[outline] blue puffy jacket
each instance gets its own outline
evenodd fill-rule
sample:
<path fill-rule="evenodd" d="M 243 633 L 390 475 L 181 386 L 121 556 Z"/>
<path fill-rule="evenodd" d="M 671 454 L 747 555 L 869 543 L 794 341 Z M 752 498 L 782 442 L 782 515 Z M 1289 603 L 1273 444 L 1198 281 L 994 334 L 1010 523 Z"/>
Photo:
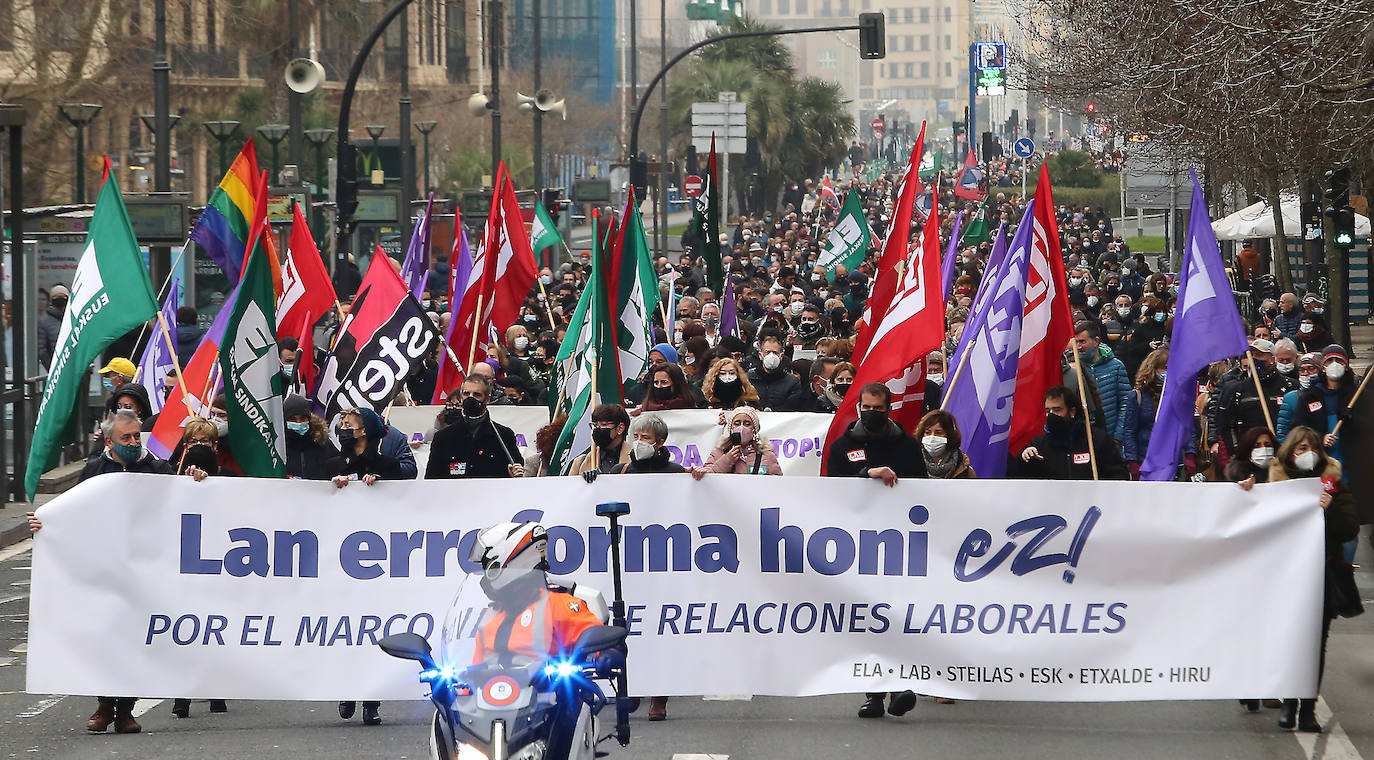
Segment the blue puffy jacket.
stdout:
<path fill-rule="evenodd" d="M 1122 414 L 1122 435 L 1121 439 L 1123 458 L 1128 462 L 1143 462 L 1147 452 L 1156 416 L 1156 402 L 1153 395 L 1137 390 L 1132 390 L 1126 394 L 1126 404 Z M 1183 453 L 1197 454 L 1196 435 L 1191 433 L 1180 450 Z"/>
<path fill-rule="evenodd" d="M 1102 403 L 1102 415 L 1105 429 L 1119 442 L 1123 439 L 1121 423 L 1128 396 L 1132 394 L 1131 383 L 1124 365 L 1114 354 L 1111 349 L 1104 344 L 1099 346 L 1097 359 L 1085 363 L 1089 374 L 1093 380 Z"/>

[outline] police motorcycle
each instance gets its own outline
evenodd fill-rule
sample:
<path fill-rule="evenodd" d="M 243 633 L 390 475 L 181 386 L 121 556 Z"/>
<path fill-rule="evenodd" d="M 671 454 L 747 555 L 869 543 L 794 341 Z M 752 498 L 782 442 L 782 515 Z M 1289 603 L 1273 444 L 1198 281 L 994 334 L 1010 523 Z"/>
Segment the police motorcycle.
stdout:
<path fill-rule="evenodd" d="M 628 503 L 598 504 L 597 512 L 611 520 L 614 605 L 609 609 L 600 591 L 576 584 L 556 585 L 546 577 L 544 555 L 548 537 L 537 523 L 504 523 L 479 532 L 469 558 L 484 569 L 462 579 L 445 619 L 436 651 L 424 637 L 409 632 L 389 635 L 377 643 L 387 655 L 417 661 L 435 711 L 430 730 L 431 757 L 435 760 L 590 760 L 607 754 L 596 747 L 612 737 L 625 747 L 630 737 L 625 655 L 627 634 L 621 590 L 618 517 L 629 512 Z M 601 735 L 601 712 L 614 699 L 614 731 Z M 614 694 L 609 701 L 599 682 L 610 682 Z"/>

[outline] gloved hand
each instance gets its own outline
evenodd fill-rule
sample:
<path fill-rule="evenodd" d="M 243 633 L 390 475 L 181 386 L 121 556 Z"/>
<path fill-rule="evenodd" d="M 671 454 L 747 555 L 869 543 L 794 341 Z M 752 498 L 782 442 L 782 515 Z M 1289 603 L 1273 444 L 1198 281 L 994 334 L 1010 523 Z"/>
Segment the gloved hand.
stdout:
<path fill-rule="evenodd" d="M 585 482 L 589 484 L 594 482 L 599 475 L 599 471 L 595 469 L 584 471 L 581 475 Z"/>

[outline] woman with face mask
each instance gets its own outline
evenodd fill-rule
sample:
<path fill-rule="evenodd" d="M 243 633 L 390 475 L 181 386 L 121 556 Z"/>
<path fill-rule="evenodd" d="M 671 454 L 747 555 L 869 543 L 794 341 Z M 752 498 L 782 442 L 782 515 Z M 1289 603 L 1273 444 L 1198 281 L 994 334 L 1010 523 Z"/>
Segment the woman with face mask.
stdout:
<path fill-rule="evenodd" d="M 1325 524 L 1325 542 L 1328 585 L 1333 574 L 1350 573 L 1349 565 L 1343 558 L 1342 544 L 1358 537 L 1359 525 L 1355 514 L 1353 497 L 1343 477 L 1340 463 L 1328 456 L 1323 446 L 1322 435 L 1311 427 L 1297 426 L 1290 432 L 1268 467 L 1269 483 L 1301 478 L 1320 478 L 1321 492 L 1316 506 L 1322 510 Z M 1320 732 L 1321 727 L 1315 716 L 1316 693 L 1304 697 L 1284 699 L 1278 723 L 1280 728 L 1287 731 Z M 1321 633 L 1318 663 L 1318 688 L 1324 670 L 1326 646 L 1331 622 L 1338 613 L 1329 603 L 1323 605 L 1321 616 Z M 1239 482 L 1242 488 L 1249 490 L 1259 478 L 1252 477 Z M 1332 598 L 1331 593 L 1323 593 L 1323 598 L 1329 602 Z"/>
<path fill-rule="evenodd" d="M 782 475 L 782 471 L 771 442 L 762 432 L 758 412 L 751 407 L 741 406 L 725 415 L 726 434 L 722 437 L 710 454 L 704 466 L 690 468 L 690 472 L 699 480 L 707 473 L 725 473 L 771 475 Z"/>
<path fill-rule="evenodd" d="M 1126 404 L 1122 414 L 1122 452 L 1130 472 L 1131 480 L 1138 481 L 1142 462 L 1146 455 L 1166 377 L 1166 369 L 1169 353 L 1168 349 L 1158 349 L 1147 355 L 1140 365 L 1136 373 L 1131 393 L 1126 394 Z M 1190 435 L 1182 446 L 1184 476 L 1190 478 L 1197 472 L 1196 443 Z"/>
<path fill-rule="evenodd" d="M 725 357 L 716 360 L 707 373 L 702 384 L 702 393 L 708 409 L 733 409 L 740 405 L 757 406 L 759 399 L 759 395 L 739 362 L 732 357 Z"/>
<path fill-rule="evenodd" d="M 971 479 L 977 477 L 968 457 L 961 449 L 962 438 L 956 421 L 952 414 L 941 409 L 936 409 L 926 413 L 918 424 L 914 435 L 921 444 L 925 467 L 928 477 L 946 479 Z"/>
<path fill-rule="evenodd" d="M 693 409 L 697 407 L 696 395 L 684 376 L 678 365 L 664 362 L 652 365 L 647 373 L 647 393 L 641 406 L 631 412 L 631 416 L 639 416 L 641 413 L 675 409 Z"/>
<path fill-rule="evenodd" d="M 326 425 L 322 418 L 312 413 L 309 401 L 300 395 L 293 394 L 284 399 L 283 414 L 286 427 L 286 470 L 288 479 L 328 480 L 332 474 L 326 467 L 328 460 L 338 455 L 338 451 L 328 437 Z"/>

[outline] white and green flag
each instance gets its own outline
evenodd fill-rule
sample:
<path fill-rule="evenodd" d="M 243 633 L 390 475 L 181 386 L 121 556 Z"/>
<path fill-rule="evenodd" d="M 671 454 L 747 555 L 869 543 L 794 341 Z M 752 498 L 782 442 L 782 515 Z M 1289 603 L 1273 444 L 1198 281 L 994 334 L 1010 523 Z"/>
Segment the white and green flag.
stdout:
<path fill-rule="evenodd" d="M 553 221 L 543 203 L 535 202 L 535 215 L 530 227 L 531 250 L 536 257 L 545 248 L 552 246 L 561 246 L 563 242 Z"/>
<path fill-rule="evenodd" d="M 623 402 L 621 379 L 615 367 L 618 348 L 614 340 L 615 331 L 610 319 L 610 305 L 606 283 L 606 265 L 595 220 L 593 226 L 593 268 L 557 357 L 555 366 L 557 393 L 550 393 L 553 419 L 565 413 L 568 417 L 551 455 L 549 473 L 567 474 L 576 455 L 589 450 L 591 443 L 591 414 L 598 403 L 619 403 Z"/>
<path fill-rule="evenodd" d="M 944 160 L 944 150 L 933 150 L 925 153 L 922 157 L 918 170 L 918 177 L 924 180 L 932 178 L 936 176 L 943 166 Z"/>
<path fill-rule="evenodd" d="M 285 430 L 283 412 L 285 381 L 282 375 L 276 335 L 275 296 L 268 255 L 260 243 L 250 252 L 238 293 L 221 342 L 220 363 L 223 377 L 230 445 L 236 462 L 248 477 L 285 477 Z"/>
<path fill-rule="evenodd" d="M 652 318 L 658 306 L 659 294 L 647 238 L 633 194 L 626 206 L 612 243 L 606 277 L 608 291 L 615 299 L 611 316 L 615 323 L 619 378 L 623 387 L 636 384 L 648 366 L 648 353 L 654 344 Z"/>
<path fill-rule="evenodd" d="M 84 373 L 102 351 L 117 339 L 156 316 L 159 307 L 114 175 L 110 175 L 102 186 L 90 224 L 86 244 L 71 285 L 69 303 L 62 320 L 30 448 L 24 487 L 32 500 L 42 473 L 57 464 L 66 428 L 76 406 L 78 394 L 84 390 Z"/>
<path fill-rule="evenodd" d="M 833 280 L 836 267 L 843 264 L 849 272 L 862 262 L 868 251 L 872 237 L 872 233 L 862 211 L 858 193 L 851 190 L 846 195 L 835 224 L 828 235 L 816 264 L 826 267 L 828 276 Z"/>

